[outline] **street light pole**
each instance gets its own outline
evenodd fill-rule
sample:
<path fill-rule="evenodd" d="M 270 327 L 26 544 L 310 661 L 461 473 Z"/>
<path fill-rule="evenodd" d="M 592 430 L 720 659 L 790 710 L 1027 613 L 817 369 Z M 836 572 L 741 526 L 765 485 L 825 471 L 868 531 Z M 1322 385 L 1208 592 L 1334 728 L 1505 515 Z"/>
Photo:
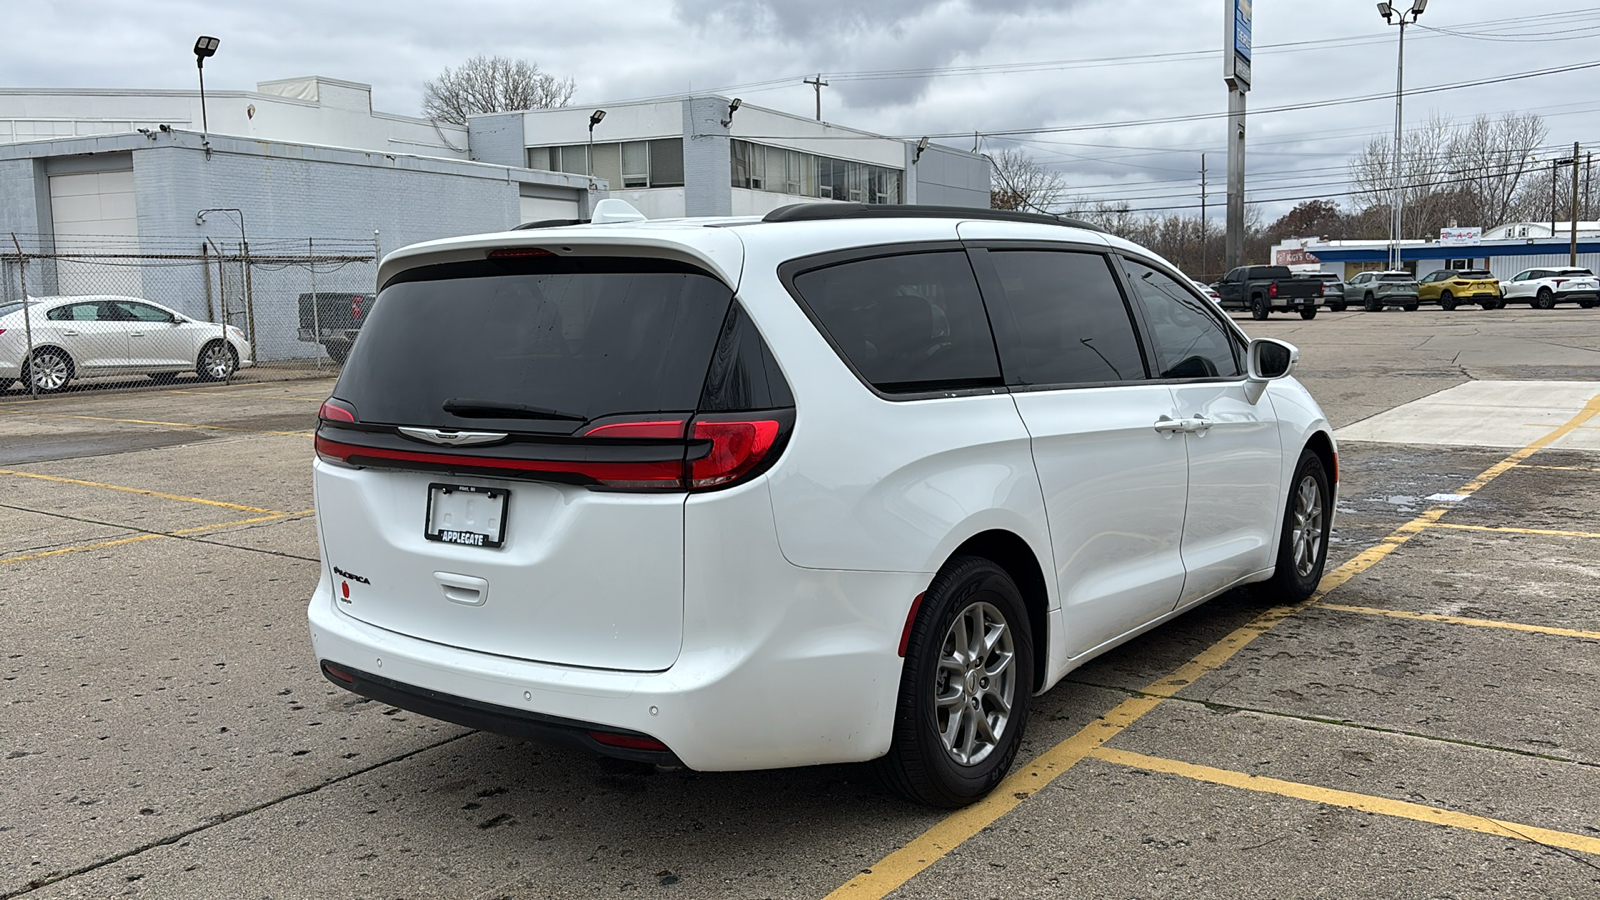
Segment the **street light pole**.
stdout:
<path fill-rule="evenodd" d="M 1401 12 L 1391 2 L 1379 2 L 1376 7 L 1387 23 L 1395 25 L 1397 17 L 1400 29 L 1397 59 L 1397 85 L 1395 95 L 1395 144 L 1392 176 L 1394 180 L 1394 195 L 1392 203 L 1390 269 L 1397 270 L 1402 267 L 1402 254 L 1400 244 L 1402 232 L 1404 179 L 1403 165 L 1403 67 L 1405 30 L 1407 25 L 1416 21 L 1425 10 L 1428 0 L 1411 0 L 1410 7 Z"/>
<path fill-rule="evenodd" d="M 214 55 L 220 43 L 219 38 L 208 36 L 202 36 L 197 39 L 193 49 L 196 58 L 199 81 L 200 97 L 202 109 L 202 144 L 206 149 L 209 159 L 210 147 L 207 136 L 208 130 L 208 123 L 204 89 L 203 64 L 205 59 Z"/>

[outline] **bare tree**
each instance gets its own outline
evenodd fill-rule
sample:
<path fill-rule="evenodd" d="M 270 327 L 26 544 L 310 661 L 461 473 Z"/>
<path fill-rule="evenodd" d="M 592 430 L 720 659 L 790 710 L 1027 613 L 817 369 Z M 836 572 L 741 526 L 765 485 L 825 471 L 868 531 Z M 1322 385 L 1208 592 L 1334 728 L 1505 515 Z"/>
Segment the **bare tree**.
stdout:
<path fill-rule="evenodd" d="M 991 188 L 991 208 L 995 209 L 1046 212 L 1057 203 L 1063 191 L 1061 173 L 1044 168 L 1032 156 L 1018 148 L 1006 148 L 989 157 L 999 184 Z"/>
<path fill-rule="evenodd" d="M 436 78 L 425 82 L 423 112 L 430 120 L 465 126 L 469 115 L 496 112 L 562 107 L 568 105 L 575 90 L 573 78 L 559 78 L 541 71 L 537 65 L 528 61 L 479 55 L 469 59 L 456 69 L 447 68 Z"/>

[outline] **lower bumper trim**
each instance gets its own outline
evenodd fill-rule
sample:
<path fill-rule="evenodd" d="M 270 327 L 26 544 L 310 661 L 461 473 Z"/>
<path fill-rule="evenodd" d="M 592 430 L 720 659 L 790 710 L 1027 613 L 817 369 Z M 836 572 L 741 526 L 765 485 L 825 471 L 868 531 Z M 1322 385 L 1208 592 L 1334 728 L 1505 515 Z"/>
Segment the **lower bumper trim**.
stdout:
<path fill-rule="evenodd" d="M 597 755 L 655 764 L 680 767 L 684 765 L 673 752 L 639 749 L 602 743 L 591 736 L 590 732 L 655 742 L 656 738 L 639 732 L 490 704 L 398 682 L 327 660 L 321 660 L 318 667 L 331 683 L 346 690 L 411 712 L 475 729 L 588 752 Z"/>

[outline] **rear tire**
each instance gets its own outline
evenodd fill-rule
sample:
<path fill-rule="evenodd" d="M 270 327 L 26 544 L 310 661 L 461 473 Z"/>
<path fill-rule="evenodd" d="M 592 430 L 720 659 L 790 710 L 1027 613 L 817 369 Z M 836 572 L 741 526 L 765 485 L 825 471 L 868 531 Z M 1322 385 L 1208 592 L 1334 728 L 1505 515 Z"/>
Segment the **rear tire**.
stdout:
<path fill-rule="evenodd" d="M 1309 320 L 1314 319 L 1317 314 L 1317 309 L 1314 307 L 1304 307 L 1299 312 L 1302 319 Z"/>
<path fill-rule="evenodd" d="M 1553 294 L 1548 288 L 1540 288 L 1535 299 L 1534 305 L 1541 310 L 1549 310 L 1554 308 L 1556 304 Z"/>
<path fill-rule="evenodd" d="M 29 389 L 29 378 L 38 393 L 55 393 L 65 390 L 71 382 L 75 374 L 74 366 L 71 359 L 64 351 L 53 348 L 42 348 L 35 351 L 29 365 L 22 383 L 25 390 Z"/>
<path fill-rule="evenodd" d="M 1320 457 L 1307 447 L 1302 453 L 1290 484 L 1275 571 L 1270 583 L 1275 601 L 1283 603 L 1301 603 L 1312 595 L 1321 579 L 1325 567 L 1329 533 L 1331 529 L 1331 492 L 1328 477 Z"/>
<path fill-rule="evenodd" d="M 1007 774 L 1020 745 L 1033 689 L 1033 644 L 1025 604 L 1012 578 L 1003 568 L 983 557 L 961 556 L 949 561 L 929 586 L 910 632 L 895 711 L 890 751 L 875 764 L 887 787 L 909 801 L 947 808 L 963 807 L 986 796 Z"/>
<path fill-rule="evenodd" d="M 324 345 L 329 357 L 336 363 L 342 365 L 346 360 L 348 356 L 351 344 L 346 342 L 330 342 Z"/>
<path fill-rule="evenodd" d="M 1271 310 L 1266 298 L 1259 295 L 1252 298 L 1252 304 L 1251 308 L 1252 316 L 1255 320 L 1265 320 L 1269 317 Z"/>

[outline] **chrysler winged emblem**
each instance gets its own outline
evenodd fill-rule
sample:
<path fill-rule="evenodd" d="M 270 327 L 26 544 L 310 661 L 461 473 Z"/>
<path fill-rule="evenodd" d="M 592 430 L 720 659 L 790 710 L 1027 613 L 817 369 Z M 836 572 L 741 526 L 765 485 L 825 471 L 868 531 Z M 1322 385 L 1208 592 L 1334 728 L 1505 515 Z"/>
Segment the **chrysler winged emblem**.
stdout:
<path fill-rule="evenodd" d="M 416 427 L 399 427 L 398 432 L 411 438 L 441 445 L 456 447 L 492 443 L 508 438 L 508 434 L 503 432 L 462 431 Z"/>

